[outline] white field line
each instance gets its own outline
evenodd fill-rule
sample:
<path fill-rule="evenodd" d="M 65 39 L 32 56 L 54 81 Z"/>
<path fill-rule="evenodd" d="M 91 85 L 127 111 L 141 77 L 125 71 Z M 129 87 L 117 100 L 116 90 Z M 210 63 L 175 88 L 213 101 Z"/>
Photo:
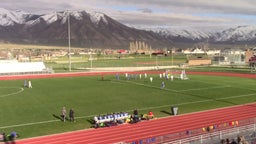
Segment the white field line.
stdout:
<path fill-rule="evenodd" d="M 119 81 L 115 81 L 111 80 L 111 83 L 115 83 L 122 84 L 126 84 Z"/>
<path fill-rule="evenodd" d="M 229 85 L 225 85 L 227 86 L 221 86 L 211 87 L 199 88 L 193 89 L 179 90 L 178 92 L 192 91 L 202 90 L 215 89 L 223 88 L 232 87 Z"/>
<path fill-rule="evenodd" d="M 220 83 L 214 82 L 203 81 L 192 79 L 194 80 L 190 80 L 190 81 L 203 83 L 207 84 L 220 85 Z"/>
<path fill-rule="evenodd" d="M 142 86 L 154 88 L 157 88 L 161 90 L 171 91 L 178 92 L 192 91 L 201 90 L 216 89 L 220 88 L 224 88 L 231 87 L 230 85 L 217 86 L 211 87 L 200 88 L 192 89 L 181 90 L 167 89 L 168 88 L 161 89 L 159 85 L 159 87 L 148 85 L 144 85 L 146 84 L 139 83 L 132 81 L 125 81 L 123 82 L 130 83 Z"/>
<path fill-rule="evenodd" d="M 245 89 L 253 91 L 255 91 L 255 89 L 245 88 L 247 87 L 242 87 L 242 88 L 237 86 L 237 83 L 231 82 L 235 85 L 232 85 L 233 88 Z M 220 83 L 211 83 L 204 81 L 194 80 L 192 81 L 203 83 L 209 84 L 220 85 Z M 229 84 L 231 83 L 230 81 Z M 231 87 L 231 86 L 230 85 L 230 87 Z"/>
<path fill-rule="evenodd" d="M 177 90 L 169 89 L 166 88 L 162 89 L 161 89 L 160 85 L 159 87 L 148 85 L 144 85 L 146 84 L 139 83 L 132 81 L 124 81 L 122 82 L 129 83 L 142 86 L 151 88 L 155 88 L 161 90 L 171 91 L 178 92 Z"/>
<path fill-rule="evenodd" d="M 236 98 L 241 97 L 246 97 L 256 95 L 256 93 L 251 93 L 253 94 L 240 95 L 228 97 L 215 99 L 210 99 L 198 101 L 190 102 L 186 102 L 177 104 L 173 104 L 173 105 L 178 106 L 192 104 L 207 102 L 219 100 L 228 99 Z M 11 128 L 26 126 L 42 124 L 50 123 L 55 122 L 60 122 L 60 120 L 49 120 L 47 121 L 35 122 L 31 123 L 27 123 L 14 125 L 4 126 L 0 127 L 0 129 Z M 169 107 L 172 105 L 163 105 L 161 106 L 149 107 L 137 109 L 140 110 L 157 109 L 160 108 Z M 76 117 L 76 119 L 89 118 L 91 118 L 96 115 L 86 115 L 88 116 L 84 116 Z M 127 112 L 131 112 L 134 110 L 127 110 Z"/>
<path fill-rule="evenodd" d="M 56 120 L 52 120 L 37 122 L 36 122 L 21 124 L 14 125 L 4 126 L 0 127 L 0 129 L 8 128 L 12 128 L 17 127 L 26 126 L 35 125 L 48 123 L 57 122 L 61 121 L 62 120 L 58 120 L 54 119 Z M 86 116 L 76 117 L 76 119 L 87 118 L 88 117 L 92 117 L 95 115 L 90 115 Z"/>
<path fill-rule="evenodd" d="M 0 87 L 0 89 L 11 88 L 15 89 L 19 89 L 19 91 L 7 94 L 1 95 L 0 94 L 0 98 L 6 97 L 9 96 L 15 95 L 24 91 L 24 89 L 19 87 Z"/>

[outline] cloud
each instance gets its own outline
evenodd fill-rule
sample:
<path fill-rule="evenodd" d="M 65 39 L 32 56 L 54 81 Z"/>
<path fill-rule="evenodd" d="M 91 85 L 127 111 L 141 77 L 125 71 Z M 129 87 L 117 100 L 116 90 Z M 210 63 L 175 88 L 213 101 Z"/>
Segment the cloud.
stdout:
<path fill-rule="evenodd" d="M 248 14 L 255 15 L 256 11 L 255 7 L 256 1 L 254 0 L 131 0 L 127 1 L 113 0 L 72 0 L 74 1 L 66 0 L 55 1 L 51 0 L 1 0 L 0 7 L 4 6 L 4 8 L 21 9 L 21 8 L 27 11 L 35 11 L 33 12 L 46 10 L 55 11 L 53 10 L 77 9 L 82 9 L 90 7 L 99 8 L 97 7 L 104 8 L 110 8 L 113 6 L 119 7 L 117 6 L 123 7 L 127 6 L 134 7 L 137 9 L 153 10 L 163 10 L 171 12 L 182 13 L 195 13 L 206 12 L 215 13 L 238 14 Z"/>
<path fill-rule="evenodd" d="M 236 14 L 248 14 L 255 15 L 256 9 L 255 10 L 256 1 L 254 0 L 138 0 L 121 1 L 117 0 L 111 0 L 111 4 L 133 6 L 135 6 L 139 8 L 143 8 L 146 7 L 150 9 L 159 9 L 171 12 L 188 13 L 199 13 L 204 12 L 215 13 Z"/>
<path fill-rule="evenodd" d="M 121 22 L 125 24 L 134 25 L 147 26 L 155 26 L 153 25 L 160 26 L 167 26 L 182 25 L 186 26 L 193 25 L 214 25 L 222 23 L 233 23 L 233 19 L 229 19 L 218 17 L 203 17 L 190 15 L 184 14 L 165 14 L 147 13 L 147 14 L 139 12 L 121 12 L 113 14 L 112 15 L 113 19 L 117 19 Z"/>
<path fill-rule="evenodd" d="M 152 10 L 147 8 L 143 8 L 145 9 L 138 9 L 138 11 L 140 11 L 144 13 L 152 13 Z"/>
<path fill-rule="evenodd" d="M 139 25 L 194 25 L 237 25 L 256 24 L 256 9 L 253 7 L 256 5 L 256 1 L 252 0 L 213 0 L 215 1 L 209 0 L 159 0 L 130 0 L 126 2 L 115 0 L 111 0 L 111 4 L 132 6 L 138 9 L 144 9 L 145 7 L 150 10 L 150 13 L 141 13 L 134 11 L 123 11 L 118 13 L 114 12 L 106 13 L 118 20 L 126 24 Z"/>

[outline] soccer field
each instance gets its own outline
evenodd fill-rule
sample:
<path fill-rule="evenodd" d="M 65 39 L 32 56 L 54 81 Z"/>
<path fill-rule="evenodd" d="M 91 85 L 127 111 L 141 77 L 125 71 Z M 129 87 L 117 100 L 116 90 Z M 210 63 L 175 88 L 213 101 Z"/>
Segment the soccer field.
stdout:
<path fill-rule="evenodd" d="M 94 115 L 125 111 L 130 112 L 137 108 L 140 114 L 146 113 L 150 110 L 153 111 L 156 117 L 161 117 L 170 116 L 170 106 L 179 106 L 179 114 L 205 110 L 247 103 L 255 102 L 256 94 L 255 88 L 256 84 L 256 79 L 241 78 L 235 77 L 212 76 L 196 75 L 188 75 L 189 79 L 187 80 L 174 79 L 174 81 L 160 79 L 158 75 L 149 74 L 147 80 L 144 77 L 135 79 L 126 80 L 124 75 L 120 75 L 120 79 L 118 81 L 115 75 L 105 75 L 104 80 L 99 76 L 66 77 L 60 78 L 31 79 L 33 87 L 31 89 L 23 87 L 24 80 L 16 80 L 0 81 L 0 131 L 8 133 L 12 131 L 16 131 L 20 134 L 21 138 L 64 132 L 69 131 L 89 128 L 92 124 L 90 122 Z M 76 122 L 72 123 L 68 121 L 64 123 L 59 118 L 63 106 L 67 107 L 67 111 L 72 107 L 75 111 L 75 116 Z M 165 88 L 161 90 L 161 84 L 163 80 L 165 83 Z M 153 82 L 150 82 L 149 77 L 153 77 Z"/>

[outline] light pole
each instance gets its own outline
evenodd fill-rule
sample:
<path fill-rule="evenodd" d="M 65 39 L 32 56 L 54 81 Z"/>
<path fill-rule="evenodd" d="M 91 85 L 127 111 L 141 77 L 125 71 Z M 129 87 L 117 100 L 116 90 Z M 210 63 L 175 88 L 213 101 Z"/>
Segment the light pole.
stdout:
<path fill-rule="evenodd" d="M 218 62 L 220 66 L 220 57 L 221 49 L 219 52 L 219 57 Z"/>
<path fill-rule="evenodd" d="M 93 59 L 92 54 L 90 54 L 90 58 L 89 59 L 91 63 L 91 69 L 92 71 L 93 64 L 92 63 Z"/>
<path fill-rule="evenodd" d="M 68 52 L 69 66 L 69 71 L 71 71 L 71 55 L 70 44 L 71 46 L 70 37 L 70 14 L 68 10 Z"/>
<path fill-rule="evenodd" d="M 156 69 L 158 69 L 158 58 L 156 53 Z"/>
<path fill-rule="evenodd" d="M 171 51 L 172 63 L 172 68 L 173 66 L 173 47 Z"/>

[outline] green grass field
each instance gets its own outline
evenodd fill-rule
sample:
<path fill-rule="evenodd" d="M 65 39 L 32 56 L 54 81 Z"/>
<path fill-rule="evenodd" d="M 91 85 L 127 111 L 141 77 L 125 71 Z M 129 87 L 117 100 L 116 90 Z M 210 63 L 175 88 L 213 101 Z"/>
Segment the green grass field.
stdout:
<path fill-rule="evenodd" d="M 186 62 L 186 56 L 184 55 L 177 55 L 173 58 L 174 60 L 172 61 L 172 57 L 170 56 L 157 56 L 143 55 L 136 55 L 132 54 L 128 55 L 121 55 L 121 59 L 118 59 L 119 55 L 118 54 L 112 55 L 107 55 L 96 56 L 98 55 L 91 56 L 95 59 L 91 61 L 89 61 L 89 59 L 90 55 L 79 56 L 72 56 L 71 59 L 71 63 L 72 71 L 83 71 L 86 69 L 92 68 L 107 67 L 132 67 L 153 66 L 165 66 L 178 65 Z M 69 62 L 68 57 L 64 56 L 65 57 L 59 57 L 53 60 L 47 61 L 45 61 L 45 65 L 50 68 L 54 69 L 55 72 L 68 72 L 69 68 Z"/>
<path fill-rule="evenodd" d="M 124 75 L 120 75 L 120 80 L 116 80 L 115 75 L 105 76 L 104 81 L 101 80 L 101 76 L 93 76 L 39 79 L 32 79 L 33 89 L 23 88 L 23 80 L 0 81 L 0 132 L 4 132 L 8 133 L 12 131 L 17 131 L 22 138 L 44 135 L 63 132 L 90 128 L 90 121 L 94 115 L 116 112 L 125 111 L 132 112 L 136 107 L 141 114 L 152 110 L 156 117 L 161 117 L 170 116 L 170 106 L 179 106 L 179 114 L 187 113 L 204 110 L 230 106 L 247 103 L 255 102 L 256 96 L 256 79 L 196 75 L 188 75 L 189 80 L 185 80 L 175 79 L 173 82 L 165 80 L 166 88 L 160 89 L 162 80 L 156 75 L 148 75 L 155 77 L 152 83 L 147 79 L 125 80 Z M 59 118 L 62 106 L 66 106 L 67 110 L 74 107 L 76 122 L 61 122 Z"/>

